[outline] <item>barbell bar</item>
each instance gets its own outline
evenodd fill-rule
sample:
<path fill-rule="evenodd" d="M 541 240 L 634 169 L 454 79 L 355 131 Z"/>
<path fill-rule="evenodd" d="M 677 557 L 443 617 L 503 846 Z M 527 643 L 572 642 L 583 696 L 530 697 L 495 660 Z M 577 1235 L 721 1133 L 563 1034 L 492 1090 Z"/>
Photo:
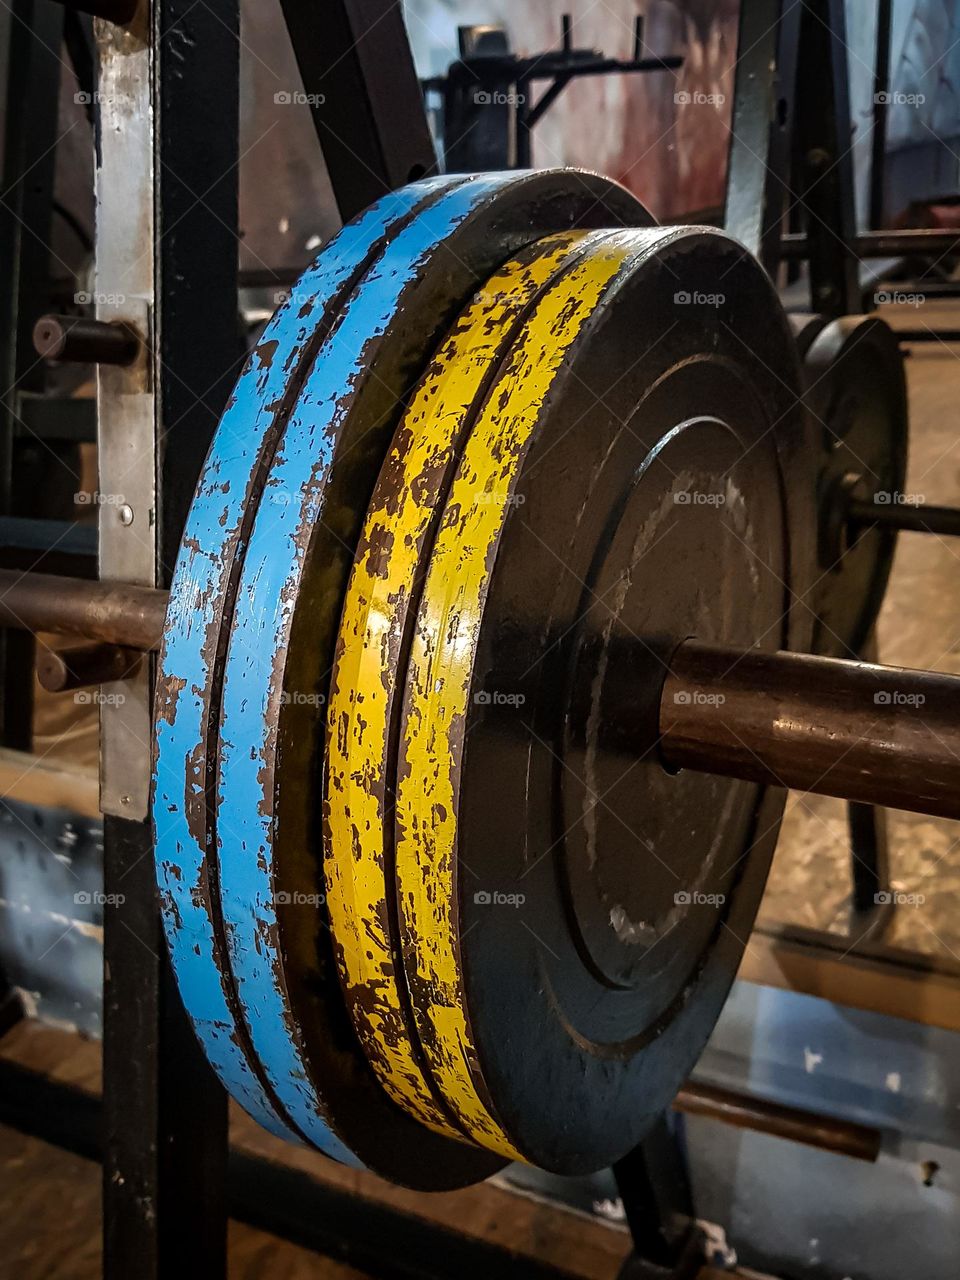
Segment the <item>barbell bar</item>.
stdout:
<path fill-rule="evenodd" d="M 664 669 L 656 733 L 625 723 L 614 730 L 620 751 L 647 751 L 656 744 L 668 767 L 689 769 L 951 819 L 960 819 L 960 675 L 781 651 L 776 653 L 707 645 L 691 639 L 678 646 Z M 0 569 L 0 626 L 29 632 L 44 631 L 108 643 L 149 654 L 159 648 L 170 593 L 163 590 Z"/>

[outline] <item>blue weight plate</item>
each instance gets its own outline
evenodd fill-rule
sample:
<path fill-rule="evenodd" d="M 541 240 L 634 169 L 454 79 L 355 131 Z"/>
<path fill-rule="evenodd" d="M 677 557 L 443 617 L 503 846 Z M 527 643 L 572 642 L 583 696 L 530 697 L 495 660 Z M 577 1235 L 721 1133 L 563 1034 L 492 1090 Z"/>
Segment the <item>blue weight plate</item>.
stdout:
<path fill-rule="evenodd" d="M 344 298 L 412 215 L 463 182 L 463 178 L 426 180 L 386 197 L 346 227 L 325 248 L 272 319 L 248 361 L 215 434 L 188 519 L 173 582 L 158 677 L 153 808 L 157 871 L 167 938 L 182 997 L 209 1060 L 235 1099 L 268 1129 L 285 1137 L 296 1136 L 252 1051 L 230 978 L 218 901 L 216 847 L 208 822 L 219 716 L 219 679 L 242 553 L 274 449 L 321 342 Z M 318 1115 L 309 1124 L 302 1115 L 299 1131 L 334 1156 L 352 1159 Z"/>
<path fill-rule="evenodd" d="M 232 972 L 252 1043 L 275 1094 L 300 1130 L 321 1114 L 365 1164 L 397 1182 L 437 1188 L 485 1175 L 500 1163 L 490 1155 L 431 1133 L 388 1101 L 359 1053 L 337 978 L 332 941 L 324 918 L 320 786 L 326 698 L 343 596 L 357 540 L 377 475 L 406 399 L 457 312 L 496 269 L 528 243 L 566 228 L 633 225 L 650 219 L 625 191 L 593 175 L 559 171 L 475 177 L 424 208 L 388 245 L 339 313 L 305 382 L 277 449 L 246 549 L 223 676 L 217 793 L 220 892 Z"/>

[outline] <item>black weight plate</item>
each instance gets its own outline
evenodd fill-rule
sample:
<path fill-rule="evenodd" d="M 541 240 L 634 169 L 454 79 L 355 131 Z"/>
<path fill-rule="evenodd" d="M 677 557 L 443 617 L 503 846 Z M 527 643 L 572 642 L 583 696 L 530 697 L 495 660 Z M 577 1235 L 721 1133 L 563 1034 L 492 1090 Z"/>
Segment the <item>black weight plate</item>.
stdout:
<path fill-rule="evenodd" d="M 849 495 L 895 503 L 902 500 L 906 479 L 908 439 L 908 410 L 903 359 L 896 336 L 886 322 L 874 317 L 849 316 L 834 320 L 820 329 L 804 354 L 805 397 L 819 447 L 817 487 L 818 519 L 818 576 L 813 595 L 816 618 L 812 649 L 827 656 L 855 657 L 861 654 L 874 626 L 885 593 L 896 544 L 896 531 L 884 528 L 849 529 L 844 515 Z"/>
<path fill-rule="evenodd" d="M 567 1174 L 603 1167 L 630 1150 L 686 1077 L 719 1013 L 750 930 L 775 843 L 784 794 L 729 780 L 666 772 L 656 752 L 658 694 L 673 648 L 687 636 L 768 648 L 805 646 L 809 638 L 809 611 L 797 602 L 811 582 L 813 483 L 795 352 L 785 319 L 766 276 L 744 250 L 720 234 L 690 229 L 623 232 L 623 262 L 559 364 L 528 435 L 513 433 L 514 419 L 530 408 L 524 385 L 547 356 L 530 340 L 493 390 L 489 442 L 481 445 L 476 426 L 459 465 L 434 551 L 411 661 L 398 796 L 398 871 L 405 839 L 421 843 L 424 875 L 450 858 L 453 948 L 467 1024 L 460 1064 L 445 1050 L 442 1002 L 413 963 L 408 975 L 415 1004 L 440 1010 L 420 1024 L 425 1051 L 440 1075 L 466 1074 L 497 1129 L 530 1162 Z M 462 710 L 442 724 L 451 746 L 446 778 L 436 776 L 442 753 L 422 726 L 437 688 L 463 667 Z M 476 554 L 476 511 L 486 492 L 503 518 Z M 579 322 L 577 302 L 588 290 L 578 282 L 554 319 L 555 336 Z M 631 742 L 648 725 L 649 750 L 641 761 L 623 754 L 623 725 Z M 408 921 L 410 954 L 424 945 L 423 920 L 435 897 Z M 484 577 L 475 599 L 464 595 L 472 556 Z M 446 667 L 432 656 L 440 650 L 454 655 Z M 404 803 L 404 785 L 425 801 Z"/>

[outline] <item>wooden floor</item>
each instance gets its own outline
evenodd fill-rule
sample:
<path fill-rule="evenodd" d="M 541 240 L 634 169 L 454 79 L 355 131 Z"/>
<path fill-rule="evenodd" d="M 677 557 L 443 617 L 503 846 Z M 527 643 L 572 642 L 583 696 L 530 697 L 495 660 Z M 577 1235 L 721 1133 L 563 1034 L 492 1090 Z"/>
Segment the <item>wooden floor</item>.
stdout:
<path fill-rule="evenodd" d="M 315 1154 L 285 1145 L 236 1112 L 233 1119 L 233 1141 L 242 1148 L 285 1161 L 330 1184 L 345 1187 L 485 1239 L 506 1244 L 591 1280 L 614 1278 L 629 1245 L 625 1232 L 487 1184 L 463 1192 L 424 1196 L 402 1191 L 368 1175 L 342 1169 Z M 0 1280 L 97 1280 L 100 1274 L 100 1167 L 0 1125 Z M 308 1277 L 349 1280 L 362 1274 L 248 1226 L 230 1223 L 230 1280 L 304 1280 Z M 80 1087 L 99 1091 L 100 1059 L 99 1044 L 33 1023 L 20 1023 L 0 1043 L 1 1055 Z"/>

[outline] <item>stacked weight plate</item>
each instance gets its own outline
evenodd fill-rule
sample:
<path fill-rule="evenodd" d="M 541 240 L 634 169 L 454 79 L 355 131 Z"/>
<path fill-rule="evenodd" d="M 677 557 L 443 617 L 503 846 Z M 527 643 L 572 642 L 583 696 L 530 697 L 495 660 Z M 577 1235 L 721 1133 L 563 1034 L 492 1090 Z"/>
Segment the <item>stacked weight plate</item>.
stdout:
<path fill-rule="evenodd" d="M 861 657 L 869 640 L 885 594 L 896 545 L 896 531 L 884 528 L 850 528 L 847 509 L 851 497 L 897 503 L 905 489 L 908 443 L 908 408 L 903 357 L 895 332 L 878 317 L 848 316 L 831 320 L 825 316 L 791 315 L 803 368 L 806 406 L 812 420 L 814 440 L 817 446 L 818 570 L 812 599 L 816 617 L 813 639 L 814 651 L 832 657 Z"/>
<path fill-rule="evenodd" d="M 806 596 L 812 576 L 813 476 L 792 337 L 765 275 L 740 248 L 715 231 L 656 228 L 627 193 L 594 175 L 566 172 L 431 179 L 385 198 L 331 241 L 267 328 L 220 423 L 184 535 L 160 662 L 154 816 L 161 899 L 179 988 L 209 1059 L 236 1100 L 270 1129 L 414 1187 L 463 1185 L 518 1157 L 565 1173 L 597 1168 L 626 1153 L 678 1087 L 712 1028 L 746 941 L 774 844 L 783 796 L 740 782 L 667 773 L 655 753 L 656 703 L 672 647 L 687 636 L 774 648 L 808 643 Z M 648 753 L 624 755 L 617 725 L 652 724 Z"/>

